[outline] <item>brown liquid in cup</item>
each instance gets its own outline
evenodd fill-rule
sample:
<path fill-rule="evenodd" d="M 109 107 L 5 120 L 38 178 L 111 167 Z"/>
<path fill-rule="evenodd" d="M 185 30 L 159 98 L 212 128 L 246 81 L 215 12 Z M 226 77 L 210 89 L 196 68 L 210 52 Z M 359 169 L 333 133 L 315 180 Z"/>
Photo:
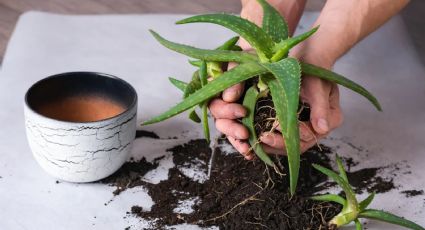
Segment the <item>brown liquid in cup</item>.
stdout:
<path fill-rule="evenodd" d="M 125 111 L 125 108 L 116 102 L 105 98 L 93 96 L 81 97 L 76 96 L 63 99 L 53 102 L 44 104 L 37 108 L 38 112 L 43 115 L 51 118 L 64 121 L 79 122 L 90 122 L 102 120 L 110 118 L 115 116 Z"/>

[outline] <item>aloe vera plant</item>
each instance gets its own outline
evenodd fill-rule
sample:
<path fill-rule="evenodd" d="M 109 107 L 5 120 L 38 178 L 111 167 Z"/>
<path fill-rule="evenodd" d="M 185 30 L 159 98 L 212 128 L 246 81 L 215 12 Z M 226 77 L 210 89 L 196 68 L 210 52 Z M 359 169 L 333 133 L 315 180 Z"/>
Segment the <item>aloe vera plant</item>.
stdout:
<path fill-rule="evenodd" d="M 244 99 L 244 104 L 248 109 L 249 114 L 243 121 L 250 131 L 250 141 L 253 150 L 267 165 L 275 166 L 273 162 L 258 143 L 254 127 L 254 116 L 256 103 L 259 98 L 271 95 L 276 112 L 276 118 L 279 122 L 286 145 L 285 150 L 288 157 L 291 195 L 295 193 L 298 177 L 300 161 L 300 145 L 297 112 L 299 101 L 301 78 L 302 74 L 313 76 L 340 84 L 367 98 L 377 109 L 381 110 L 380 104 L 374 96 L 361 86 L 350 80 L 338 74 L 312 64 L 301 62 L 294 58 L 288 57 L 289 50 L 315 33 L 318 27 L 294 37 L 289 37 L 287 24 L 284 18 L 271 6 L 264 0 L 257 0 L 263 8 L 264 15 L 262 27 L 240 17 L 227 14 L 209 14 L 190 17 L 177 22 L 177 24 L 198 23 L 200 22 L 218 24 L 235 32 L 245 39 L 255 50 L 255 52 L 245 52 L 235 45 L 237 38 L 233 38 L 220 47 L 213 50 L 201 49 L 168 41 L 155 32 L 151 32 L 158 42 L 170 49 L 195 59 L 189 62 L 199 68 L 188 84 L 174 79 L 169 79 L 173 84 L 184 92 L 183 101 L 158 116 L 146 121 L 141 125 L 147 125 L 165 120 L 185 111 L 189 111 L 189 116 L 193 121 L 201 122 L 195 111 L 196 106 L 201 106 L 203 114 L 202 118 L 205 135 L 209 140 L 209 134 L 206 116 L 206 106 L 211 98 L 231 86 L 252 78 L 258 78 L 258 84 L 251 85 Z M 226 72 L 222 72 L 223 64 L 228 62 L 238 62 L 238 66 Z M 205 81 L 205 72 L 210 80 Z"/>
<path fill-rule="evenodd" d="M 341 212 L 330 220 L 329 225 L 337 228 L 348 224 L 354 222 L 357 230 L 363 229 L 362 225 L 359 218 L 363 218 L 379 220 L 385 222 L 401 226 L 415 230 L 424 230 L 424 228 L 411 221 L 387 212 L 368 208 L 375 196 L 375 193 L 370 194 L 367 198 L 360 202 L 359 203 L 352 188 L 348 180 L 344 167 L 340 158 L 336 155 L 336 162 L 338 167 L 339 175 L 333 171 L 319 165 L 313 163 L 313 167 L 331 178 L 341 187 L 345 194 L 345 198 L 335 194 L 329 194 L 314 196 L 310 199 L 321 201 L 325 201 L 338 203 L 343 206 Z"/>

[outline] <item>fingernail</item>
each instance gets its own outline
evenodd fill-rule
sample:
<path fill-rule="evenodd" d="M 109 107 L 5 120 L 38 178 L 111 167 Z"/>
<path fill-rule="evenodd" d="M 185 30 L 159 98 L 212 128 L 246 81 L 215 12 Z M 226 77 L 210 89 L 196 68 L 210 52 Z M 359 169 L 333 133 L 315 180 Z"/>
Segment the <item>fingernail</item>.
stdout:
<path fill-rule="evenodd" d="M 317 124 L 320 129 L 324 132 L 328 132 L 329 128 L 328 123 L 325 119 L 321 118 L 319 119 Z"/>
<path fill-rule="evenodd" d="M 246 116 L 246 111 L 241 109 L 238 109 L 234 111 L 234 115 L 238 118 L 241 118 Z"/>

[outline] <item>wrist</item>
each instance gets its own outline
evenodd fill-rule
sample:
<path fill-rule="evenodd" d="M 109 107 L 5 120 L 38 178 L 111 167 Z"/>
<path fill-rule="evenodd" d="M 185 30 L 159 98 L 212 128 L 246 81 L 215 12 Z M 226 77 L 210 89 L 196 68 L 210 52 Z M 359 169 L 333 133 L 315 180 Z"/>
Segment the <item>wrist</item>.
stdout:
<path fill-rule="evenodd" d="M 332 55 L 328 52 L 324 50 L 321 49 L 320 46 L 314 46 L 310 44 L 306 43 L 301 43 L 301 44 L 293 48 L 290 52 L 290 56 L 294 57 L 300 60 L 301 61 L 319 66 L 323 68 L 329 69 L 333 69 L 332 68 L 335 63 L 337 59 L 337 58 Z"/>

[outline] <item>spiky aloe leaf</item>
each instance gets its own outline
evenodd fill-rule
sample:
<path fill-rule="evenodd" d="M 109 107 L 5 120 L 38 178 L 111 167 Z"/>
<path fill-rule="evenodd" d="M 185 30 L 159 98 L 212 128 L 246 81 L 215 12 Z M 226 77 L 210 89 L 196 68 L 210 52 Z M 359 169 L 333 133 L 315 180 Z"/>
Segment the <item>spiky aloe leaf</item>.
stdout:
<path fill-rule="evenodd" d="M 267 69 L 274 75 L 275 79 L 268 82 L 277 117 L 285 140 L 285 144 L 288 161 L 290 177 L 290 188 L 291 194 L 294 194 L 296 189 L 298 179 L 300 160 L 300 146 L 298 122 L 297 111 L 299 102 L 299 98 L 301 77 L 301 72 L 299 64 L 297 60 L 293 58 L 287 58 L 278 62 L 262 64 Z"/>
<path fill-rule="evenodd" d="M 205 14 L 191 17 L 175 22 L 178 24 L 194 23 L 201 22 L 212 23 L 220 25 L 225 27 L 233 31 L 238 34 L 246 40 L 257 52 L 260 56 L 267 59 L 271 57 L 273 53 L 272 50 L 274 43 L 271 37 L 263 30 L 255 24 L 247 20 L 237 16 L 226 14 Z"/>
<path fill-rule="evenodd" d="M 309 31 L 299 35 L 282 41 L 274 46 L 273 51 L 275 52 L 271 60 L 275 62 L 287 56 L 289 52 L 289 50 L 301 42 L 305 40 L 315 33 L 318 29 L 318 27 L 315 27 Z"/>
<path fill-rule="evenodd" d="M 287 23 L 281 14 L 274 8 L 265 0 L 256 0 L 259 2 L 263 9 L 263 13 L 262 28 L 265 32 L 269 34 L 276 43 L 288 38 L 289 33 L 288 31 L 288 27 Z"/>
<path fill-rule="evenodd" d="M 206 86 L 190 95 L 181 102 L 167 111 L 160 115 L 142 123 L 142 125 L 146 125 L 156 123 L 165 120 L 174 116 L 212 97 L 218 93 L 229 87 L 238 83 L 246 80 L 263 73 L 268 71 L 263 67 L 257 63 L 252 62 L 248 63 L 242 64 L 222 74 L 222 76 L 218 78 L 206 85 Z"/>
<path fill-rule="evenodd" d="M 375 196 L 376 193 L 374 192 L 372 193 L 364 200 L 359 203 L 359 206 L 360 210 L 363 210 L 367 208 L 373 200 Z"/>
<path fill-rule="evenodd" d="M 201 63 L 201 61 L 199 60 L 188 60 L 188 61 L 192 66 L 196 67 L 200 67 Z"/>
<path fill-rule="evenodd" d="M 155 37 L 155 39 L 159 42 L 164 46 L 170 49 L 188 56 L 194 58 L 207 61 L 215 61 L 230 62 L 228 61 L 237 62 L 243 62 L 256 61 L 258 58 L 253 55 L 245 52 L 237 51 L 217 50 L 213 50 L 201 49 L 186 45 L 175 43 L 167 40 L 162 37 L 157 33 L 150 29 L 151 34 Z"/>
<path fill-rule="evenodd" d="M 320 67 L 310 64 L 301 62 L 301 67 L 304 74 L 318 77 L 329 81 L 334 82 L 345 87 L 354 91 L 365 97 L 367 99 L 375 106 L 378 111 L 382 111 L 381 105 L 380 104 L 376 98 L 369 92 L 364 88 L 356 83 L 336 73 Z"/>
<path fill-rule="evenodd" d="M 202 85 L 200 81 L 198 73 L 200 71 L 195 71 L 193 74 L 191 81 L 188 83 L 184 91 L 183 98 L 187 98 L 190 94 L 192 94 L 198 90 L 202 87 Z"/>
<path fill-rule="evenodd" d="M 210 134 L 208 120 L 208 100 L 201 103 L 202 113 L 202 122 L 205 139 L 206 139 L 209 144 L 210 140 Z M 201 82 L 202 87 L 205 87 L 208 83 L 207 76 L 208 78 L 207 69 L 207 63 L 204 61 L 202 61 L 199 71 L 199 78 Z"/>
<path fill-rule="evenodd" d="M 325 195 L 320 195 L 312 196 L 311 199 L 313 200 L 322 201 L 333 202 L 338 203 L 344 206 L 346 205 L 346 200 L 340 196 L 339 195 L 331 194 L 323 194 Z"/>
<path fill-rule="evenodd" d="M 343 179 L 348 183 L 349 183 L 348 178 L 346 174 L 346 172 L 341 159 L 337 154 L 336 156 L 336 161 L 339 172 L 340 177 Z"/>
<path fill-rule="evenodd" d="M 205 101 L 202 105 L 202 121 L 204 136 L 208 144 L 209 142 L 210 144 L 210 133 L 208 119 L 208 103 L 205 103 Z"/>
<path fill-rule="evenodd" d="M 181 90 L 183 92 L 185 91 L 186 87 L 188 84 L 184 82 L 174 78 L 170 77 L 169 76 L 169 81 L 177 88 Z"/>
<path fill-rule="evenodd" d="M 231 49 L 235 46 L 239 39 L 239 36 L 235 36 L 228 40 L 220 46 L 215 49 L 218 50 L 233 50 Z"/>
<path fill-rule="evenodd" d="M 249 134 L 249 142 L 253 150 L 258 157 L 269 166 L 274 166 L 274 163 L 263 149 L 261 145 L 258 141 L 258 139 L 254 126 L 254 119 L 256 103 L 257 102 L 259 93 L 255 86 L 251 86 L 247 91 L 244 98 L 243 102 L 243 106 L 245 107 L 247 111 L 247 115 L 242 119 L 242 123 L 248 128 Z"/>
<path fill-rule="evenodd" d="M 188 112 L 189 112 L 188 118 L 196 123 L 200 123 L 201 121 L 201 119 L 200 119 L 198 114 L 196 112 L 196 107 L 198 106 L 196 106 L 192 107 L 191 110 L 190 108 Z"/>
<path fill-rule="evenodd" d="M 370 209 L 366 209 L 360 213 L 359 217 L 362 218 L 374 219 L 393 224 L 405 227 L 410 229 L 417 230 L 425 230 L 425 228 L 424 228 L 413 222 L 403 218 L 390 213 L 378 210 Z"/>
<path fill-rule="evenodd" d="M 356 230 L 362 230 L 363 228 L 361 222 L 357 219 L 355 220 L 354 220 L 356 228 Z"/>
<path fill-rule="evenodd" d="M 321 172 L 331 178 L 342 188 L 345 193 L 347 199 L 348 205 L 350 205 L 353 207 L 358 207 L 358 203 L 354 192 L 348 182 L 344 180 L 344 179 L 334 172 L 333 171 L 319 165 L 315 164 L 313 164 L 313 167 Z"/>

